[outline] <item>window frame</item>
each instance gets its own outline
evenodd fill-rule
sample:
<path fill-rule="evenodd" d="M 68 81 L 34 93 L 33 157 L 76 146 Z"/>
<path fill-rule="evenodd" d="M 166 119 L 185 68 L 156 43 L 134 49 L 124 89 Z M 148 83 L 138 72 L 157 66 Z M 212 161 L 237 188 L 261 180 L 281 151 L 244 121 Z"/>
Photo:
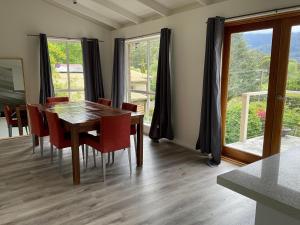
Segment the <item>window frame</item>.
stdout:
<path fill-rule="evenodd" d="M 71 40 L 63 38 L 48 38 L 47 42 L 60 42 L 65 44 L 66 46 L 66 53 L 65 51 L 66 56 L 66 60 L 67 72 L 65 73 L 67 77 L 68 85 L 69 86 L 65 89 L 55 89 L 55 87 L 54 86 L 54 91 L 55 95 L 58 93 L 62 93 L 64 92 L 68 94 L 67 98 L 68 97 L 71 98 L 71 94 L 74 93 L 82 92 L 85 97 L 85 87 L 82 88 L 84 89 L 72 88 L 71 89 L 70 64 L 70 50 L 68 46 L 70 45 L 67 45 L 71 42 L 75 43 L 79 43 L 81 46 L 81 41 L 79 40 Z M 82 75 L 84 79 L 84 71 L 80 72 L 74 72 L 74 74 L 82 74 Z M 82 50 L 82 47 L 81 48 Z M 51 65 L 51 62 L 50 63 Z M 83 67 L 83 64 L 82 65 Z"/>
<path fill-rule="evenodd" d="M 144 95 L 147 96 L 145 115 L 147 115 L 149 112 L 151 102 L 150 100 L 150 96 L 153 96 L 155 99 L 155 92 L 151 92 L 150 87 L 151 80 L 150 79 L 151 74 L 149 69 L 150 65 L 150 59 L 151 53 L 150 46 L 150 42 L 154 40 L 160 40 L 160 34 L 156 34 L 154 35 L 150 35 L 145 37 L 132 39 L 128 40 L 125 40 L 125 92 L 125 100 L 129 102 L 131 102 L 131 101 L 130 97 L 131 93 L 139 93 Z M 130 65 L 129 67 L 130 61 L 130 44 L 144 42 L 146 41 L 147 43 L 147 80 L 146 91 L 139 90 L 135 90 L 130 88 L 131 84 L 130 79 Z M 150 124 L 144 121 L 144 125 L 149 126 L 150 126 Z"/>

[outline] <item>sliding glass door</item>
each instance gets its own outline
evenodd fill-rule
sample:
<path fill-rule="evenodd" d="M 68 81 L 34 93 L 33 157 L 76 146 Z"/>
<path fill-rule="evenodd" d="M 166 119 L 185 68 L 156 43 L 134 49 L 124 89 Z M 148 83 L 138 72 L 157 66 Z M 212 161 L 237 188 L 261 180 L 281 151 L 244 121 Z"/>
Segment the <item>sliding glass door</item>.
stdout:
<path fill-rule="evenodd" d="M 246 21 L 227 24 L 225 28 L 225 36 L 223 54 L 222 88 L 223 148 L 223 154 L 244 162 L 252 162 L 279 152 L 293 148 L 300 147 L 300 26 L 299 15 L 285 15 L 254 19 Z"/>

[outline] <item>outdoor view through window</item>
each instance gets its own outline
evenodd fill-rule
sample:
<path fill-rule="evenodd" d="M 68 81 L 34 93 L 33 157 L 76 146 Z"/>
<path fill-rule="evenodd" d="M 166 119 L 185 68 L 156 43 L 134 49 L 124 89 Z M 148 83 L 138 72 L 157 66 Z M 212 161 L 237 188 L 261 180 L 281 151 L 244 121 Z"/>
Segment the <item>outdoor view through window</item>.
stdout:
<path fill-rule="evenodd" d="M 151 124 L 152 117 L 154 109 L 155 99 L 156 80 L 157 74 L 158 59 L 159 49 L 159 36 L 149 38 L 140 40 L 136 40 L 127 42 L 128 57 L 128 61 L 127 92 L 127 97 L 129 102 L 133 103 L 138 105 L 138 111 L 145 113 L 144 124 Z"/>
<path fill-rule="evenodd" d="M 228 93 L 226 118 L 225 139 L 226 146 L 239 150 L 253 153 L 258 155 L 262 155 L 267 104 L 267 94 L 269 86 L 269 75 L 273 29 L 255 30 L 254 31 L 234 33 L 231 36 Z M 300 26 L 295 26 L 292 30 L 289 61 L 288 68 L 288 77 L 286 89 L 286 98 L 283 121 L 281 145 L 283 150 L 288 149 L 300 144 L 300 61 Z"/>
<path fill-rule="evenodd" d="M 68 96 L 70 99 L 70 101 L 77 101 L 84 100 L 84 81 L 83 72 L 82 51 L 81 42 L 72 40 L 61 40 L 49 39 L 48 44 L 50 59 L 55 96 Z"/>

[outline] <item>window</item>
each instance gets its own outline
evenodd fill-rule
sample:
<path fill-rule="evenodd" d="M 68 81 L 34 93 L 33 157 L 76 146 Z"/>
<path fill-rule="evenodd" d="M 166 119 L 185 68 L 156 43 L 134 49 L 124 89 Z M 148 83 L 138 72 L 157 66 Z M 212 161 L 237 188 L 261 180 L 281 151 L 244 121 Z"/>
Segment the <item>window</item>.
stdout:
<path fill-rule="evenodd" d="M 222 106 L 223 154 L 248 163 L 273 154 L 291 149 L 299 148 L 300 144 L 300 100 L 300 55 L 299 51 L 300 15 L 295 13 L 258 18 L 238 22 L 227 23 L 225 27 L 222 80 Z"/>
<path fill-rule="evenodd" d="M 82 51 L 81 42 L 72 40 L 62 40 L 50 39 L 48 42 L 49 53 L 52 72 L 52 76 L 55 94 L 55 96 L 68 96 L 70 99 L 70 101 L 77 101 L 84 100 L 84 83 L 83 70 Z"/>
<path fill-rule="evenodd" d="M 127 67 L 127 101 L 138 105 L 138 111 L 144 113 L 145 117 L 143 122 L 148 125 L 151 124 L 152 117 L 154 109 L 155 99 L 156 82 L 158 61 L 159 47 L 159 36 L 154 36 L 146 38 L 133 40 L 126 42 Z"/>

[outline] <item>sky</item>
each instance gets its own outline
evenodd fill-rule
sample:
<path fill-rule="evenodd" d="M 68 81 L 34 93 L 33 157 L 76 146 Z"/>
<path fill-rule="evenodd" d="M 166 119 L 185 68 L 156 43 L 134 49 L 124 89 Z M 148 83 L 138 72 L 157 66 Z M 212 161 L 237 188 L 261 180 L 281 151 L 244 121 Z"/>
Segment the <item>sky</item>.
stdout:
<path fill-rule="evenodd" d="M 250 31 L 252 33 L 271 33 L 272 31 L 272 29 L 266 29 L 262 30 Z M 292 28 L 292 32 L 298 32 L 296 33 L 300 32 L 300 25 L 296 26 L 293 26 Z"/>

